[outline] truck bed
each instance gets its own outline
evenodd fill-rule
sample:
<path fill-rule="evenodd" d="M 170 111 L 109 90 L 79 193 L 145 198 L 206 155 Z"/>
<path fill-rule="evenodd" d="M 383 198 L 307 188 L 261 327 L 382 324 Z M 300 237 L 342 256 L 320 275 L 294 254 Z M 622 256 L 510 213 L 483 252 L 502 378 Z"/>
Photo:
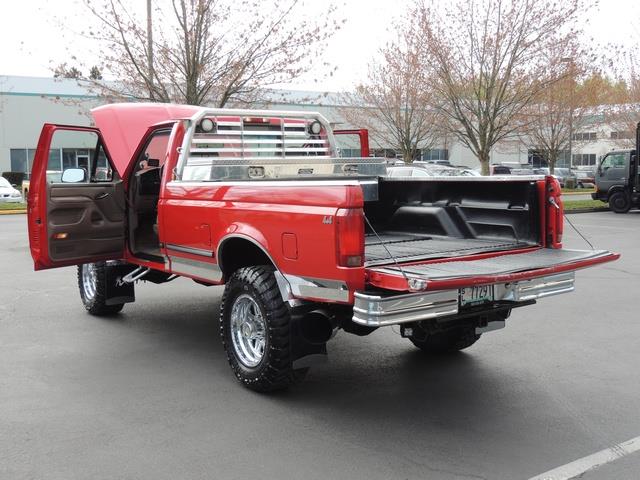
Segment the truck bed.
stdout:
<path fill-rule="evenodd" d="M 405 262 L 435 258 L 454 257 L 478 253 L 510 250 L 532 246 L 534 244 L 521 241 L 501 239 L 493 240 L 470 238 L 455 238 L 433 235 L 424 235 L 401 232 L 383 232 L 376 235 L 371 233 L 365 236 L 365 267 L 394 263 L 394 259 L 399 262 Z"/>
<path fill-rule="evenodd" d="M 459 257 L 482 253 L 516 250 L 540 244 L 540 212 L 537 184 L 529 179 L 520 179 L 515 176 L 513 181 L 491 183 L 489 189 L 486 181 L 443 181 L 436 179 L 417 181 L 402 179 L 381 179 L 378 186 L 378 197 L 365 203 L 364 210 L 366 220 L 365 241 L 365 267 L 371 267 L 385 264 L 404 263 L 431 259 Z"/>

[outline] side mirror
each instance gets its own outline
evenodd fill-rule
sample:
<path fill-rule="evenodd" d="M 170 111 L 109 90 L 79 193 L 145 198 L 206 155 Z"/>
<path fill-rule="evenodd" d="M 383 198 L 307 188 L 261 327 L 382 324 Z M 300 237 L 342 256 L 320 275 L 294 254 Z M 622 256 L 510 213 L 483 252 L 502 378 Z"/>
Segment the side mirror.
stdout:
<path fill-rule="evenodd" d="M 10 185 L 14 188 L 17 188 L 17 185 L 16 184 L 12 184 Z"/>
<path fill-rule="evenodd" d="M 83 168 L 69 168 L 64 170 L 63 174 L 61 179 L 62 183 L 77 183 L 84 182 L 86 178 L 86 170 Z"/>

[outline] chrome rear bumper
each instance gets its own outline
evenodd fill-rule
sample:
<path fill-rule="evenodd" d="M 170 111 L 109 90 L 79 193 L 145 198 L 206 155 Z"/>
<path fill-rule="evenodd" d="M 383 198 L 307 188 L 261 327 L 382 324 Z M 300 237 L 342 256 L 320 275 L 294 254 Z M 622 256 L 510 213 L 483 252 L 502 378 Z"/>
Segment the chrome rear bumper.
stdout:
<path fill-rule="evenodd" d="M 353 319 L 355 323 L 372 327 L 377 327 L 450 316 L 454 316 L 459 313 L 459 289 L 428 292 L 423 292 L 389 296 L 372 295 L 361 292 L 355 292 L 355 298 Z M 560 274 L 536 278 L 530 280 L 494 285 L 494 300 L 520 302 L 532 300 L 573 291 L 575 278 L 574 271 Z"/>

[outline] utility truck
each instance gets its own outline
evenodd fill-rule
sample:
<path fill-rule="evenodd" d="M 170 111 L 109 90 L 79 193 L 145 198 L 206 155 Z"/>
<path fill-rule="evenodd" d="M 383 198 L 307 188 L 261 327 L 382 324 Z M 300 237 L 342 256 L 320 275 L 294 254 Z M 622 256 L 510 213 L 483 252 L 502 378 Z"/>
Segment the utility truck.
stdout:
<path fill-rule="evenodd" d="M 220 333 L 231 368 L 241 384 L 258 391 L 280 390 L 300 380 L 313 364 L 327 357 L 327 345 L 338 331 L 364 336 L 380 328 L 396 325 L 407 341 L 431 355 L 469 348 L 486 332 L 503 327 L 513 309 L 534 304 L 540 298 L 574 291 L 574 271 L 618 259 L 617 254 L 601 250 L 582 251 L 562 249 L 563 215 L 560 186 L 552 176 L 386 178 L 385 160 L 369 157 L 367 130 L 334 131 L 321 113 L 224 109 L 158 104 L 113 104 L 92 110 L 96 127 L 44 124 L 38 145 L 29 191 L 28 223 L 31 252 L 36 270 L 76 265 L 80 298 L 91 315 L 114 315 L 135 299 L 134 288 L 137 280 L 161 284 L 183 276 L 203 285 L 226 285 L 220 309 Z M 361 158 L 340 158 L 336 135 L 355 135 L 360 141 Z M 62 168 L 62 177 L 47 177 L 46 171 Z"/>
<path fill-rule="evenodd" d="M 595 176 L 596 190 L 592 195 L 592 199 L 608 202 L 610 210 L 616 213 L 626 213 L 632 208 L 640 207 L 640 171 L 638 167 L 638 153 L 640 149 L 640 122 L 636 130 L 636 149 L 610 151 L 600 159 Z"/>

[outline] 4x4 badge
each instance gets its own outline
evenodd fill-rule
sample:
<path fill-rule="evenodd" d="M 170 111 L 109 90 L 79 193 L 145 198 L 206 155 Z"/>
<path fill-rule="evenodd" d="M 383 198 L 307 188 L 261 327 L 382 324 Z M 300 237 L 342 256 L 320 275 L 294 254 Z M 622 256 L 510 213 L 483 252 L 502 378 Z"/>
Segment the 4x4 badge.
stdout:
<path fill-rule="evenodd" d="M 333 222 L 333 217 L 331 216 L 324 216 L 323 219 L 322 223 L 325 224 L 332 224 Z"/>

